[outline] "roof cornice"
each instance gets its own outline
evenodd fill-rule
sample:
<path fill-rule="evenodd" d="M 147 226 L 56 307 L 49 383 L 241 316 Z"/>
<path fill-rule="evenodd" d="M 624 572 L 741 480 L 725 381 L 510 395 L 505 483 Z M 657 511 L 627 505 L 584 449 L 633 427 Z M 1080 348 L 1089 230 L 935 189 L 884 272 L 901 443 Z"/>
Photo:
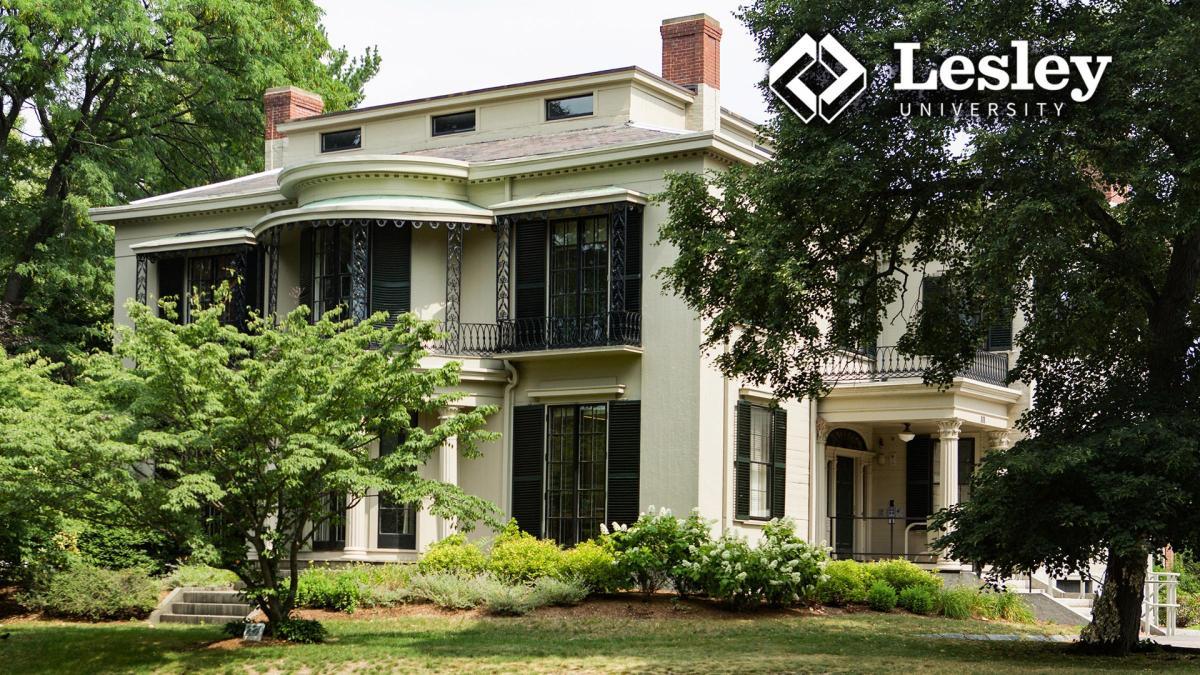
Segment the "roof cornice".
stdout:
<path fill-rule="evenodd" d="M 164 203 L 132 204 L 104 207 L 96 207 L 89 209 L 89 215 L 95 222 L 111 222 L 115 221 L 166 217 L 187 214 L 250 209 L 258 207 L 271 207 L 289 202 L 277 188 L 267 188 L 233 195 L 201 197 L 187 199 L 173 200 Z"/>

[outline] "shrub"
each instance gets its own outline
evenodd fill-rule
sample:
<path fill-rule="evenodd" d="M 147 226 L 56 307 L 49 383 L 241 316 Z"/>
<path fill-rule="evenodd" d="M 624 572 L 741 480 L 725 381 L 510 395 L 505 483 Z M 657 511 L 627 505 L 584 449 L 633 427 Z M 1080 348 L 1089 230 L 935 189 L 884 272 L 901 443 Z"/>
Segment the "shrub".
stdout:
<path fill-rule="evenodd" d="M 759 552 L 750 547 L 744 539 L 727 533 L 716 540 L 693 549 L 690 558 L 682 562 L 681 567 L 688 575 L 689 580 L 711 597 L 739 610 L 751 608 L 761 603 L 763 589 L 767 581 L 767 570 Z"/>
<path fill-rule="evenodd" d="M 424 574 L 447 573 L 473 576 L 485 571 L 487 564 L 487 558 L 479 547 L 467 540 L 465 534 L 454 534 L 432 545 L 422 556 L 417 566 L 419 571 Z"/>
<path fill-rule="evenodd" d="M 483 602 L 481 591 L 489 580 L 485 577 L 464 577 L 456 574 L 436 573 L 434 574 L 417 574 L 410 579 L 408 593 L 411 598 L 427 601 L 445 609 L 470 609 Z"/>
<path fill-rule="evenodd" d="M 480 603 L 489 614 L 505 616 L 518 616 L 523 615 L 535 608 L 530 587 L 520 584 L 507 584 L 495 579 L 485 577 L 481 577 L 474 580 Z"/>
<path fill-rule="evenodd" d="M 884 612 L 890 611 L 896 607 L 897 603 L 897 595 L 895 590 L 889 583 L 882 581 L 875 581 L 870 587 L 867 592 L 867 604 L 874 610 Z"/>
<path fill-rule="evenodd" d="M 682 565 L 691 550 L 696 550 L 711 541 L 708 523 L 695 514 L 686 521 L 675 518 L 667 508 L 654 513 L 652 506 L 651 512 L 641 515 L 633 525 L 614 525 L 610 540 L 620 575 L 632 581 L 642 593 L 648 596 L 664 586 L 669 581 L 677 582 L 677 590 L 684 594 L 693 591 L 692 585 L 697 583 Z"/>
<path fill-rule="evenodd" d="M 993 596 L 996 617 L 1007 621 L 1021 623 L 1034 623 L 1036 619 L 1032 609 L 1024 598 L 1017 594 L 1007 591 L 989 594 Z"/>
<path fill-rule="evenodd" d="M 226 588 L 231 588 L 237 584 L 239 580 L 233 572 L 200 564 L 187 564 L 178 566 L 161 578 L 162 585 L 167 588 L 195 587 Z"/>
<path fill-rule="evenodd" d="M 25 607 L 51 615 L 92 620 L 114 620 L 145 617 L 154 609 L 158 602 L 159 584 L 143 569 L 108 570 L 81 562 L 74 562 L 66 568 L 44 576 L 35 581 L 29 591 L 20 596 L 19 600 Z"/>
<path fill-rule="evenodd" d="M 911 587 L 918 586 L 927 589 L 932 595 L 942 588 L 943 584 L 941 578 L 932 573 L 926 571 L 910 561 L 901 559 L 896 559 L 871 563 L 866 565 L 866 571 L 872 580 L 884 581 L 890 585 L 899 592 Z"/>
<path fill-rule="evenodd" d="M 360 595 L 360 607 L 377 607 L 394 606 L 412 600 L 408 586 L 417 566 L 412 564 L 383 564 L 381 565 L 367 565 L 355 566 L 353 576 L 359 587 Z"/>
<path fill-rule="evenodd" d="M 824 575 L 817 587 L 817 593 L 822 603 L 837 606 L 866 601 L 867 575 L 863 565 L 851 560 L 840 560 L 827 563 L 823 571 Z"/>
<path fill-rule="evenodd" d="M 327 632 L 323 625 L 315 620 L 290 618 L 276 625 L 269 625 L 268 629 L 274 637 L 290 642 L 311 644 L 324 642 L 327 637 Z"/>
<path fill-rule="evenodd" d="M 898 605 L 916 614 L 924 615 L 933 613 L 936 606 L 935 596 L 928 588 L 918 585 L 914 585 L 901 590 L 898 596 Z"/>
<path fill-rule="evenodd" d="M 825 560 L 824 552 L 808 544 L 796 535 L 794 523 L 791 519 L 774 519 L 763 528 L 763 537 L 758 549 L 768 576 L 763 590 L 765 602 L 776 607 L 803 601 L 810 601 L 816 597 L 818 583 L 822 575 L 821 567 Z"/>
<path fill-rule="evenodd" d="M 955 619 L 968 619 L 972 617 L 975 610 L 979 604 L 979 593 L 974 589 L 960 586 L 943 590 L 938 599 L 941 614 L 948 618 Z"/>
<path fill-rule="evenodd" d="M 185 552 L 179 547 L 173 546 L 164 535 L 144 530 L 138 530 L 122 527 L 85 524 L 74 539 L 81 560 L 87 564 L 112 570 L 140 568 L 154 574 L 162 573 L 169 562 Z"/>
<path fill-rule="evenodd" d="M 601 537 L 599 541 L 593 540 L 583 542 L 570 549 L 563 552 L 560 567 L 560 579 L 577 581 L 593 592 L 609 592 L 618 590 L 628 584 L 628 579 L 623 577 L 606 537 Z"/>
<path fill-rule="evenodd" d="M 314 609 L 325 609 L 337 611 L 352 612 L 359 607 L 362 595 L 362 588 L 355 578 L 353 569 L 337 569 L 326 566 L 308 568 L 302 571 L 299 577 L 296 599 L 296 606 Z"/>
<path fill-rule="evenodd" d="M 488 570 L 498 578 L 511 583 L 528 583 L 540 577 L 549 576 L 559 576 L 563 557 L 563 551 L 552 541 L 539 539 L 521 530 L 513 519 L 504 529 L 494 542 L 488 562 Z"/>
<path fill-rule="evenodd" d="M 549 577 L 543 577 L 536 580 L 531 589 L 530 601 L 534 607 L 549 606 L 570 606 L 577 605 L 585 599 L 589 592 L 588 587 L 579 581 L 558 579 Z"/>
<path fill-rule="evenodd" d="M 1182 627 L 1194 626 L 1200 623 L 1200 594 L 1184 593 L 1179 593 L 1178 600 L 1180 606 L 1177 612 L 1177 626 Z"/>

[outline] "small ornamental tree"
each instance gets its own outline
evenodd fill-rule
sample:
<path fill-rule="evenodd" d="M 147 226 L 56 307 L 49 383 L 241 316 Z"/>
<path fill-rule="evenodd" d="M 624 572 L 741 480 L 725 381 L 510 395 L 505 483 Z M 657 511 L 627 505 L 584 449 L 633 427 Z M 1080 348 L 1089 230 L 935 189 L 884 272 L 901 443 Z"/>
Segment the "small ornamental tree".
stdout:
<path fill-rule="evenodd" d="M 459 397 L 446 391 L 458 383 L 459 364 L 452 362 L 439 368 L 419 368 L 424 344 L 438 337 L 434 325 L 405 314 L 389 329 L 382 313 L 361 322 L 325 317 L 311 324 L 307 307 L 292 312 L 277 326 L 255 318 L 244 333 L 220 320 L 223 307 L 195 308 L 187 325 L 159 317 L 146 305 L 128 304 L 133 329 L 119 331 L 116 356 L 95 359 L 80 382 L 122 425 L 118 446 L 134 450 L 120 455 L 137 459 L 137 476 L 126 485 L 130 502 L 125 513 L 151 526 L 181 535 L 212 551 L 218 566 L 233 571 L 246 586 L 246 594 L 276 626 L 288 617 L 296 599 L 298 556 L 322 524 L 343 520 L 346 510 L 375 490 L 398 501 L 422 503 L 434 515 L 455 520 L 460 530 L 469 530 L 480 520 L 495 522 L 493 505 L 452 485 L 421 477 L 416 471 L 448 439 L 455 438 L 464 457 L 478 456 L 477 443 L 493 436 L 481 430 L 490 409 L 480 408 L 442 419 L 436 427 L 424 431 L 411 425 L 412 412 L 441 410 Z M 398 448 L 381 458 L 372 457 L 370 447 L 384 434 L 399 434 Z M 329 495 L 347 495 L 344 506 Z M 175 309 L 164 302 L 169 317 Z"/>

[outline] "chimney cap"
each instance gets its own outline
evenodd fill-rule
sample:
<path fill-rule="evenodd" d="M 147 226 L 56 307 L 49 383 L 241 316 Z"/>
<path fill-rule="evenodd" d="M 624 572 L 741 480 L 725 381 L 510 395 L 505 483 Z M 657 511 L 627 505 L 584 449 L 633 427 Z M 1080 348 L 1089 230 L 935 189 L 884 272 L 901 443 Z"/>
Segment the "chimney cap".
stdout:
<path fill-rule="evenodd" d="M 275 87 L 267 89 L 264 93 L 264 97 L 276 94 L 289 93 L 302 95 L 312 97 L 318 99 L 322 99 L 321 95 L 295 86 L 288 85 L 286 86 Z"/>
<path fill-rule="evenodd" d="M 690 15 L 664 19 L 661 24 L 664 26 L 671 24 L 698 21 L 704 21 L 711 24 L 720 29 L 720 23 L 713 17 L 705 13 L 699 13 Z"/>

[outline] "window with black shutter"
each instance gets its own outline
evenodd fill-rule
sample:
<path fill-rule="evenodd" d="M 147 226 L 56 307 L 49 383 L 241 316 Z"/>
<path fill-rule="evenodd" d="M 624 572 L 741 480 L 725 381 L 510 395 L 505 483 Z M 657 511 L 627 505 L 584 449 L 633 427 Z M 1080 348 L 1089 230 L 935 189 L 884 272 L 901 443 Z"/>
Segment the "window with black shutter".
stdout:
<path fill-rule="evenodd" d="M 755 405 L 741 399 L 737 404 L 736 413 L 735 494 L 735 514 L 737 518 L 764 520 L 784 516 L 786 475 L 786 438 L 787 414 L 783 408 Z"/>
<path fill-rule="evenodd" d="M 625 294 L 625 311 L 630 312 L 640 312 L 642 295 L 642 266 L 643 208 L 633 208 L 629 210 L 627 224 L 624 284 Z"/>
<path fill-rule="evenodd" d="M 994 323 L 988 326 L 986 331 L 984 348 L 988 351 L 1004 351 L 1012 349 L 1013 337 L 1012 327 L 1013 317 L 1010 312 L 1005 318 Z"/>
<path fill-rule="evenodd" d="M 564 546 L 570 546 L 597 536 L 605 519 L 607 480 L 608 407 L 606 403 L 554 406 L 547 408 L 545 536 Z"/>
<path fill-rule="evenodd" d="M 313 228 L 311 248 L 311 279 L 301 279 L 302 284 L 307 283 L 311 288 L 310 304 L 312 311 L 311 317 L 314 322 L 335 308 L 342 307 L 337 320 L 343 320 L 348 317 L 346 304 L 351 295 L 352 273 L 352 226 L 340 224 Z"/>
<path fill-rule="evenodd" d="M 538 537 L 542 536 L 545 425 L 545 407 L 540 405 L 516 406 L 513 410 L 512 450 L 512 515 L 521 529 Z"/>
<path fill-rule="evenodd" d="M 216 292 L 222 284 L 228 283 L 233 292 L 222 316 L 223 322 L 244 326 L 250 312 L 259 308 L 260 287 L 258 283 L 257 252 L 250 248 L 236 252 L 205 255 L 174 255 L 161 259 L 157 262 L 159 298 L 175 299 L 179 322 L 188 323 L 191 319 L 193 297 L 198 299 L 200 308 L 211 307 L 215 301 Z M 239 295 L 243 304 L 237 305 Z"/>
<path fill-rule="evenodd" d="M 158 285 L 158 294 L 160 299 L 170 299 L 174 301 L 178 321 L 182 322 L 186 314 L 185 306 L 188 301 L 184 292 L 186 261 L 185 257 L 160 259 L 157 263 Z M 163 316 L 161 307 L 158 315 Z"/>
<path fill-rule="evenodd" d="M 411 228 L 389 226 L 372 228 L 370 270 L 371 281 L 370 292 L 371 314 L 382 311 L 388 312 L 387 326 L 394 325 L 396 317 L 411 310 Z"/>
<path fill-rule="evenodd" d="M 377 506 L 377 548 L 412 550 L 416 548 L 416 519 L 418 508 L 416 504 L 399 502 L 390 495 L 379 494 Z M 403 442 L 403 436 L 398 432 L 382 433 L 379 444 L 379 456 L 384 457 L 394 452 Z M 417 422 L 415 412 L 411 424 L 415 426 Z"/>
<path fill-rule="evenodd" d="M 640 446 L 641 408 L 640 401 L 610 401 L 608 417 L 608 485 L 606 523 L 631 524 L 636 521 L 640 513 Z"/>
<path fill-rule="evenodd" d="M 545 340 L 546 294 L 547 224 L 544 219 L 518 223 L 516 227 L 514 287 L 515 300 L 514 317 L 516 319 L 513 338 L 517 350 L 542 348 Z"/>
<path fill-rule="evenodd" d="M 345 524 L 346 502 L 346 495 L 335 492 L 330 492 L 325 495 L 324 505 L 329 517 L 323 520 L 314 531 L 312 548 L 319 551 L 342 550 L 345 544 L 346 530 Z"/>
<path fill-rule="evenodd" d="M 924 522 L 933 511 L 933 439 L 924 434 L 907 443 L 906 450 L 906 504 L 905 509 L 907 523 Z"/>

